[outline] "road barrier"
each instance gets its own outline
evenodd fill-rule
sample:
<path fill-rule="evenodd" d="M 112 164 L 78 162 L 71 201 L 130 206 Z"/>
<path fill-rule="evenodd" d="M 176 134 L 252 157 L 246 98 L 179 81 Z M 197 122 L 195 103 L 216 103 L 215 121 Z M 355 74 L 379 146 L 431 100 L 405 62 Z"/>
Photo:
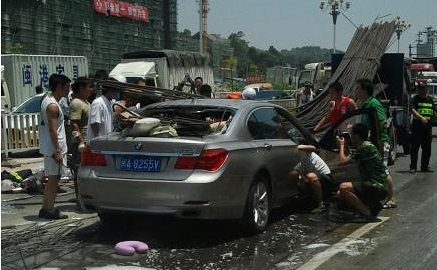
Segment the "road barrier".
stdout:
<path fill-rule="evenodd" d="M 2 113 L 1 118 L 2 139 L 1 142 L 1 153 L 8 157 L 9 153 L 20 152 L 39 148 L 39 132 L 38 134 L 40 113 L 22 113 L 18 114 L 8 113 Z"/>
<path fill-rule="evenodd" d="M 296 104 L 296 99 L 276 99 L 274 100 L 269 100 L 268 102 L 278 105 L 284 108 L 289 111 L 289 112 L 294 113 L 297 107 Z"/>

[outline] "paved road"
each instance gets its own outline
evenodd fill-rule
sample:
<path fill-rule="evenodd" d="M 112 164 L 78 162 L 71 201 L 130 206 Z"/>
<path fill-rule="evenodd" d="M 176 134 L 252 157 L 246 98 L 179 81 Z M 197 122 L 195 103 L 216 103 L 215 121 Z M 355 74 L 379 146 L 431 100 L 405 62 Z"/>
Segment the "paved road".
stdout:
<path fill-rule="evenodd" d="M 257 236 L 247 237 L 235 228 L 237 224 L 230 222 L 212 222 L 186 221 L 169 218 L 150 218 L 132 217 L 122 220 L 120 226 L 109 228 L 102 227 L 96 218 L 90 215 L 72 230 L 59 235 L 59 241 L 52 241 L 53 248 L 25 260 L 27 266 L 57 267 L 70 269 L 124 265 L 132 268 L 143 267 L 159 269 L 352 269 L 437 269 L 437 219 L 435 215 L 437 204 L 437 174 L 408 174 L 409 157 L 401 157 L 391 169 L 395 183 L 396 198 L 399 205 L 398 209 L 384 210 L 381 214 L 381 222 L 368 224 L 340 224 L 327 221 L 324 216 L 307 213 L 306 206 L 303 202 L 275 211 L 270 225 L 265 233 Z M 113 251 L 113 245 L 122 240 L 139 240 L 148 243 L 151 248 L 146 254 L 127 257 L 115 255 Z M 8 269 L 13 265 L 18 269 L 23 269 L 23 262 L 19 259 L 13 264 L 5 265 L 2 259 L 2 266 Z M 437 157 L 437 142 L 433 146 L 433 156 Z M 432 167 L 437 170 L 437 159 L 433 158 Z M 4 253 L 2 245 L 2 258 Z"/>

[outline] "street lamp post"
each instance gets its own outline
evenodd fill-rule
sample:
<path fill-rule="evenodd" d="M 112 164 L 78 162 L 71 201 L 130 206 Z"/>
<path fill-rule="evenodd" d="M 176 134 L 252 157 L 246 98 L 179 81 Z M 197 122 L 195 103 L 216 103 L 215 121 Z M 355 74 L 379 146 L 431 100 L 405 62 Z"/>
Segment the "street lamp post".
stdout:
<path fill-rule="evenodd" d="M 401 34 L 409 28 L 412 26 L 405 21 L 400 19 L 399 15 L 398 17 L 396 17 L 395 27 L 395 31 L 397 36 L 397 51 L 399 54 L 400 48 L 400 38 Z"/>
<path fill-rule="evenodd" d="M 333 52 L 335 55 L 336 51 L 336 28 L 337 18 L 340 13 L 340 9 L 345 10 L 349 9 L 350 5 L 350 2 L 346 2 L 343 0 L 330 0 L 326 1 L 321 1 L 320 5 L 320 9 L 324 11 L 325 10 L 329 9 L 330 6 L 332 12 L 328 13 L 332 16 L 333 22 Z"/>

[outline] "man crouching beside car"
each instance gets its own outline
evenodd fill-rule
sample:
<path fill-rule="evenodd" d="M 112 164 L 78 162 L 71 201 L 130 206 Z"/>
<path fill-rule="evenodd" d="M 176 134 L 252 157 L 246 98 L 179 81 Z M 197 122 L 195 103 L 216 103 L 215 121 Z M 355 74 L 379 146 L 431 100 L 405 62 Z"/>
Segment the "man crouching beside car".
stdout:
<path fill-rule="evenodd" d="M 327 164 L 315 153 L 316 147 L 312 145 L 297 145 L 298 150 L 304 152 L 305 156 L 295 167 L 290 173 L 290 178 L 294 185 L 302 192 L 309 191 L 317 204 L 317 208 L 312 211 L 313 213 L 324 212 L 328 209 L 330 201 L 330 192 L 333 181 L 330 170 Z"/>
<path fill-rule="evenodd" d="M 349 156 L 345 157 L 345 142 L 344 138 L 337 137 L 337 142 L 339 146 L 339 160 L 341 165 L 345 165 L 354 161 L 357 163 L 360 176 L 360 180 L 341 183 L 337 195 L 343 202 L 355 208 L 359 213 L 351 217 L 352 221 L 364 220 L 366 222 L 376 221 L 376 217 L 382 208 L 380 201 L 385 199 L 387 195 L 387 177 L 385 167 L 376 147 L 371 142 L 367 141 L 368 137 L 368 128 L 363 124 L 359 123 L 352 126 L 352 135 L 351 140 L 356 149 Z"/>

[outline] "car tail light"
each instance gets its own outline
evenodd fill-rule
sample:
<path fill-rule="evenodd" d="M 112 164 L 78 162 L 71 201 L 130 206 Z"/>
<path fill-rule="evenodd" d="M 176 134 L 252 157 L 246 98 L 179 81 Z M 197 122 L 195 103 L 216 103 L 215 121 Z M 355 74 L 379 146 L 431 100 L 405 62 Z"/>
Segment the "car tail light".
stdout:
<path fill-rule="evenodd" d="M 178 158 L 175 167 L 175 169 L 182 169 L 189 170 L 193 170 L 197 161 L 197 157 L 184 157 L 184 156 Z"/>
<path fill-rule="evenodd" d="M 106 160 L 104 155 L 93 153 L 89 147 L 90 146 L 86 146 L 83 150 L 81 156 L 81 165 L 84 166 L 106 166 Z"/>
<path fill-rule="evenodd" d="M 225 149 L 210 149 L 202 151 L 199 157 L 179 157 L 174 168 L 179 169 L 196 169 L 210 171 L 214 172 L 218 170 L 222 166 L 226 160 L 228 156 L 228 151 Z"/>

